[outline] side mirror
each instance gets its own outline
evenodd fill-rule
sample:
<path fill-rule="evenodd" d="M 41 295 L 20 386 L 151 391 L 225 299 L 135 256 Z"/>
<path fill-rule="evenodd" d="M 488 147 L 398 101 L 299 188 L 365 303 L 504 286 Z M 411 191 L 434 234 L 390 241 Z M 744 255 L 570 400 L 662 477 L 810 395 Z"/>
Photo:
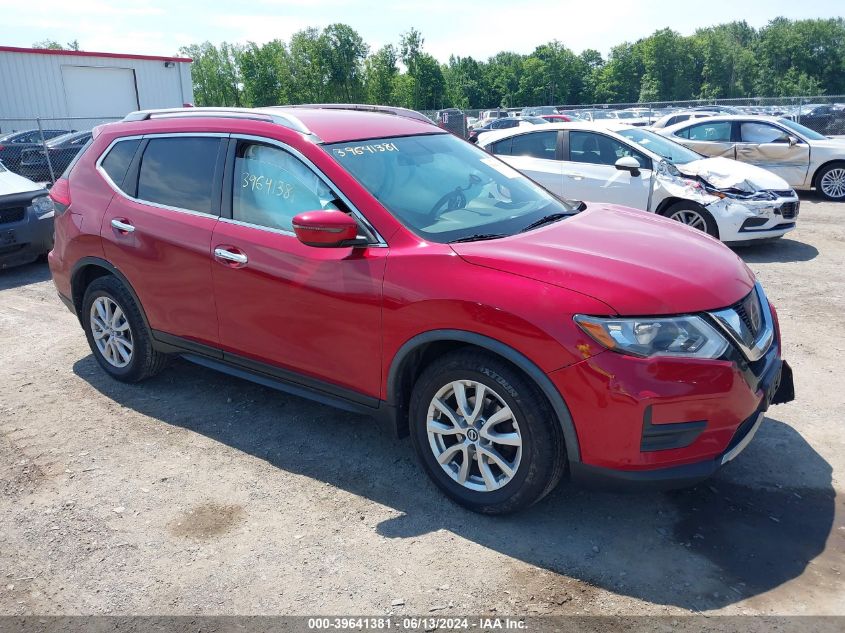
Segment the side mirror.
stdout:
<path fill-rule="evenodd" d="M 799 143 L 799 139 L 795 136 L 789 135 L 788 138 L 788 142 L 790 147 L 793 147 Z"/>
<path fill-rule="evenodd" d="M 306 245 L 316 247 L 341 247 L 367 245 L 367 240 L 357 240 L 358 226 L 354 218 L 343 212 L 336 210 L 321 210 L 301 213 L 294 217 L 292 223 L 295 234 L 299 241 Z"/>
<path fill-rule="evenodd" d="M 622 171 L 629 171 L 632 177 L 636 177 L 640 175 L 640 164 L 633 156 L 624 156 L 616 161 L 615 166 L 616 169 Z"/>

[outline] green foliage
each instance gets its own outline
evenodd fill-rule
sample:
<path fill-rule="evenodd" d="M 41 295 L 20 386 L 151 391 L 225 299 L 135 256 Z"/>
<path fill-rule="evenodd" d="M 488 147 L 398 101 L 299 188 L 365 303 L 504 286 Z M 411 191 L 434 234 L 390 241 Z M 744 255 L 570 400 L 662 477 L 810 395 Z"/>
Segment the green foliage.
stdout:
<path fill-rule="evenodd" d="M 524 105 L 598 103 L 628 103 L 656 101 L 845 93 L 845 19 L 796 20 L 777 18 L 758 30 L 741 21 L 704 28 L 686 37 L 665 27 L 636 42 L 625 42 L 613 47 L 607 59 L 591 48 L 577 55 L 558 40 L 539 45 L 529 56 L 503 51 L 484 61 L 454 55 L 442 66 L 424 50 L 425 38 L 414 27 L 401 34 L 397 45 L 387 44 L 373 53 L 357 32 L 347 24 L 332 24 L 324 29 L 309 28 L 295 33 L 287 43 L 277 39 L 262 45 L 249 42 L 244 45 L 202 43 L 182 48 L 180 52 L 193 58 L 192 72 L 197 105 L 259 105 L 336 101 L 399 105 L 415 109 L 514 107 Z M 60 43 L 46 40 L 33 46 L 48 48 L 64 48 Z M 79 49 L 75 40 L 66 47 Z"/>
<path fill-rule="evenodd" d="M 39 49 L 63 50 L 80 51 L 80 46 L 78 40 L 72 40 L 64 45 L 54 40 L 46 39 L 33 43 L 32 48 Z"/>

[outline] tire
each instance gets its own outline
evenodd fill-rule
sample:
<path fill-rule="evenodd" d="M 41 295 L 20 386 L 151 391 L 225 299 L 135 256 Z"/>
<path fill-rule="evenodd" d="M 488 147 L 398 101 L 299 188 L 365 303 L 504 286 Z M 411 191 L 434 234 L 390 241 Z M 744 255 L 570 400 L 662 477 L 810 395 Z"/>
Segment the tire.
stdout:
<path fill-rule="evenodd" d="M 845 201 L 845 162 L 837 162 L 827 165 L 819 170 L 816 176 L 816 185 L 817 189 L 825 199 L 832 201 Z"/>
<path fill-rule="evenodd" d="M 167 363 L 168 357 L 153 348 L 151 335 L 138 305 L 124 284 L 113 275 L 96 278 L 86 289 L 82 304 L 81 321 L 91 350 L 100 367 L 111 377 L 122 382 L 132 383 L 141 381 L 160 372 Z M 116 307 L 109 313 L 107 309 L 109 305 Z M 104 318 L 103 308 L 109 318 Z M 107 349 L 101 350 L 99 342 Z M 106 343 L 110 338 L 114 344 Z"/>
<path fill-rule="evenodd" d="M 566 454 L 562 431 L 547 400 L 534 382 L 508 363 L 488 353 L 465 348 L 447 354 L 427 366 L 414 385 L 409 409 L 411 438 L 421 464 L 433 481 L 449 498 L 468 509 L 485 514 L 505 514 L 525 508 L 539 501 L 557 485 L 566 470 Z M 482 405 L 477 417 L 461 415 L 456 389 L 464 391 L 465 413 L 477 404 L 477 390 L 483 389 Z M 465 432 L 459 434 L 445 411 L 433 405 L 436 397 L 443 402 Z M 465 422 L 474 417 L 476 423 L 472 432 Z M 511 476 L 498 463 L 514 468 Z M 429 417 L 437 431 L 429 432 Z M 436 455 L 446 458 L 442 467 Z M 500 463 L 489 458 L 492 453 Z M 458 483 L 463 472 L 464 483 Z M 464 471 L 464 459 L 468 465 Z"/>
<path fill-rule="evenodd" d="M 701 205 L 691 201 L 680 201 L 672 204 L 662 212 L 663 216 L 675 220 L 702 231 L 719 240 L 719 233 L 718 226 L 711 213 Z"/>

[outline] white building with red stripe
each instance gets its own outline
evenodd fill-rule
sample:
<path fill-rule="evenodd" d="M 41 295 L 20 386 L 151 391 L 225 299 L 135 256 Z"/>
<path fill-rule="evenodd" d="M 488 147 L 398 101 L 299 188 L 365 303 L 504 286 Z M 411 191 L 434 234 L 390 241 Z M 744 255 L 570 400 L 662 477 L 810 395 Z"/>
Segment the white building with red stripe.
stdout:
<path fill-rule="evenodd" d="M 0 46 L 0 133 L 32 127 L 34 118 L 43 119 L 51 125 L 59 124 L 70 129 L 84 129 L 105 121 L 121 117 L 131 111 L 141 109 L 175 107 L 194 103 L 189 58 L 79 51 L 22 48 Z"/>

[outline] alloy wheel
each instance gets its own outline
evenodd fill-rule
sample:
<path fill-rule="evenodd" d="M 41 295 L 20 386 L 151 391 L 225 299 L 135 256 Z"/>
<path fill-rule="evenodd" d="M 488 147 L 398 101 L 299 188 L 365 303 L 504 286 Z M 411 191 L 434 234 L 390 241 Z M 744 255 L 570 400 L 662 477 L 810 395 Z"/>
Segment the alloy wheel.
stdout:
<path fill-rule="evenodd" d="M 427 433 L 430 447 L 436 460 L 451 479 L 469 490 L 486 492 L 499 489 L 511 481 L 517 472 L 522 456 L 522 435 L 517 420 L 511 409 L 496 391 L 482 383 L 471 380 L 457 380 L 449 383 L 441 388 L 432 399 L 427 414 Z"/>
<path fill-rule="evenodd" d="M 669 217 L 674 220 L 678 221 L 691 227 L 707 233 L 707 223 L 702 214 L 695 210 L 689 209 L 680 209 L 672 213 Z"/>
<path fill-rule="evenodd" d="M 845 168 L 841 168 L 837 167 L 828 171 L 822 176 L 820 184 L 823 193 L 830 198 L 841 198 L 845 197 Z"/>
<path fill-rule="evenodd" d="M 134 345 L 132 333 L 129 323 L 123 310 L 114 300 L 106 296 L 100 296 L 95 299 L 91 306 L 90 319 L 91 330 L 96 347 L 104 359 L 111 365 L 117 368 L 126 367 L 132 359 Z"/>

